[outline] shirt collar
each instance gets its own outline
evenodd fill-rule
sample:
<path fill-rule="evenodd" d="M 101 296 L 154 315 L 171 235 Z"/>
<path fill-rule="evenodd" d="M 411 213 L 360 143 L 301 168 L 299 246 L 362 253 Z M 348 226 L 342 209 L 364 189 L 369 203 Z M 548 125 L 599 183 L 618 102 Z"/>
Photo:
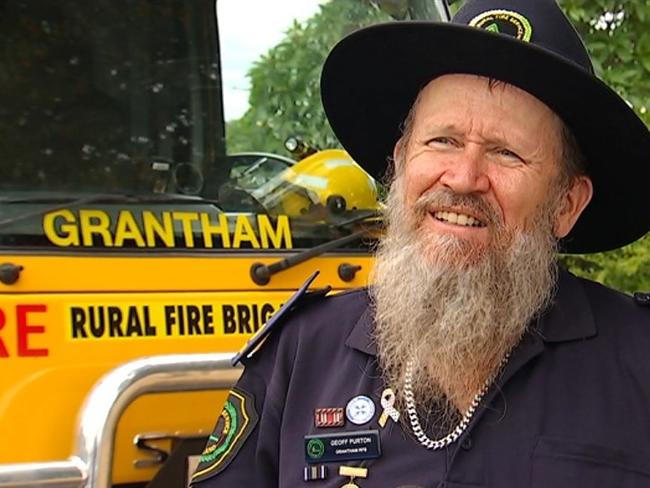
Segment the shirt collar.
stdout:
<path fill-rule="evenodd" d="M 372 305 L 370 301 L 368 293 L 363 295 L 367 303 L 364 311 L 354 326 L 345 343 L 347 346 L 372 356 L 376 356 L 377 354 L 376 344 L 373 338 L 374 322 Z"/>
<path fill-rule="evenodd" d="M 564 270 L 560 270 L 556 295 L 552 306 L 540 317 L 539 330 L 542 339 L 546 342 L 562 342 L 589 338 L 598 334 L 591 306 L 580 279 Z"/>
<path fill-rule="evenodd" d="M 536 331 L 544 342 L 555 343 L 589 338 L 595 336 L 597 331 L 591 307 L 581 282 L 578 278 L 563 269 L 559 274 L 557 290 L 553 304 L 549 308 L 541 317 Z M 367 302 L 366 308 L 354 326 L 345 343 L 347 346 L 372 356 L 377 356 L 377 349 L 373 337 L 374 322 L 373 315 L 373 308 L 370 302 L 368 294 L 364 294 L 364 298 Z"/>

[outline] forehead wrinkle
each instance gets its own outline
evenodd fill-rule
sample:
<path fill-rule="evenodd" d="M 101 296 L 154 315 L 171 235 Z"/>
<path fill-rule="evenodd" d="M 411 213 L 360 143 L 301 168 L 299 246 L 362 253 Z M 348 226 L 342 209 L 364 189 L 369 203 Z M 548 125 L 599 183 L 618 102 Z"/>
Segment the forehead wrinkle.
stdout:
<path fill-rule="evenodd" d="M 482 144 L 491 144 L 505 146 L 511 145 L 514 141 L 507 134 L 501 126 L 493 127 L 489 127 L 490 124 L 484 121 L 479 117 L 471 116 L 463 120 L 459 117 L 459 123 L 453 121 L 438 123 L 435 119 L 435 115 L 422 123 L 421 135 L 432 135 L 435 133 L 441 133 L 462 136 L 463 139 Z"/>
<path fill-rule="evenodd" d="M 462 135 L 466 140 L 468 133 L 471 141 L 476 135 L 480 143 L 504 146 L 516 152 L 526 153 L 529 158 L 543 158 L 545 149 L 548 150 L 549 139 L 537 131 L 533 138 L 524 133 L 518 134 L 519 128 L 511 123 L 509 129 L 499 122 L 499 117 L 505 116 L 515 108 L 511 105 L 527 93 L 521 89 L 505 84 L 500 84 L 489 89 L 489 95 L 496 107 L 497 114 L 487 115 L 481 113 L 481 102 L 473 103 L 465 103 L 461 98 L 460 103 L 450 106 L 440 93 L 432 93 L 430 87 L 425 87 L 418 96 L 414 104 L 413 133 L 417 138 L 426 137 L 437 131 L 445 131 L 450 135 Z M 554 159 L 562 158 L 561 130 L 557 115 L 551 111 L 555 123 L 546 133 L 553 140 L 558 141 L 553 150 Z M 456 87 L 452 86 L 445 91 L 454 93 Z M 487 86 L 488 79 L 482 79 Z M 462 92 L 455 93 L 462 96 Z"/>
<path fill-rule="evenodd" d="M 543 125 L 549 130 L 550 141 L 546 142 L 556 141 L 551 150 L 556 159 L 562 158 L 562 136 L 561 132 L 562 122 L 555 112 L 538 99 L 524 90 L 513 85 L 503 83 L 491 88 L 491 92 L 494 97 L 500 109 L 507 112 L 510 106 L 506 100 L 506 93 L 510 93 L 515 97 L 530 97 L 547 109 L 550 116 L 551 128 L 546 124 Z M 545 149 L 544 136 L 542 133 L 536 133 L 534 138 L 535 144 L 535 148 L 530 150 L 530 158 L 543 158 Z M 540 119 L 546 116 L 538 112 Z"/>

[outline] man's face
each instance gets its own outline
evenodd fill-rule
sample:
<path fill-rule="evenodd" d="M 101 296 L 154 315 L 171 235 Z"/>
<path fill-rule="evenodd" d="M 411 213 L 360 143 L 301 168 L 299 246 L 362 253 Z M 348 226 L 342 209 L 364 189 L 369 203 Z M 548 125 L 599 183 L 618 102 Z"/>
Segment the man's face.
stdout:
<path fill-rule="evenodd" d="M 403 155 L 396 155 L 396 160 L 402 162 L 397 172 L 403 183 L 406 210 L 415 210 L 420 216 L 414 224 L 422 237 L 447 237 L 479 250 L 497 245 L 498 228 L 512 236 L 533 227 L 541 209 L 547 207 L 551 196 L 557 193 L 556 185 L 561 166 L 562 150 L 562 123 L 551 110 L 536 98 L 513 86 L 502 84 L 490 87 L 486 79 L 471 75 L 447 75 L 431 81 L 423 90 L 415 110 L 411 133 Z M 561 222 L 564 216 L 560 213 L 552 224 L 555 234 L 560 237 L 571 222 Z M 436 193 L 453 197 L 427 200 L 423 195 Z"/>
<path fill-rule="evenodd" d="M 448 402 L 462 412 L 473 397 L 498 366 L 505 354 L 520 340 L 534 316 L 550 302 L 556 279 L 556 240 L 568 233 L 591 197 L 591 184 L 587 176 L 577 176 L 569 182 L 561 176 L 562 122 L 541 102 L 519 89 L 503 84 L 490 87 L 486 79 L 468 75 L 449 75 L 434 80 L 424 88 L 413 111 L 407 140 L 395 146 L 396 176 L 389 193 L 386 208 L 387 228 L 378 248 L 374 272 L 375 337 L 379 361 L 389 384 L 402 385 L 408 360 L 416 367 L 412 385 L 416 401 L 424 407 L 432 399 Z"/>

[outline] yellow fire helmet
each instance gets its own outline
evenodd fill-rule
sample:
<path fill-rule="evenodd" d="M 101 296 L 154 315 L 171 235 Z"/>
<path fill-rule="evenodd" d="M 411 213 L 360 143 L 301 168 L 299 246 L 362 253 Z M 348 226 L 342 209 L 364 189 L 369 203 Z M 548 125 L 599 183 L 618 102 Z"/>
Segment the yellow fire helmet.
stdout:
<path fill-rule="evenodd" d="M 272 214 L 282 214 L 296 217 L 301 216 L 325 219 L 357 211 L 379 210 L 377 185 L 374 179 L 354 161 L 345 151 L 337 149 L 329 149 L 320 151 L 305 158 L 276 176 L 253 192 L 253 196 Z"/>

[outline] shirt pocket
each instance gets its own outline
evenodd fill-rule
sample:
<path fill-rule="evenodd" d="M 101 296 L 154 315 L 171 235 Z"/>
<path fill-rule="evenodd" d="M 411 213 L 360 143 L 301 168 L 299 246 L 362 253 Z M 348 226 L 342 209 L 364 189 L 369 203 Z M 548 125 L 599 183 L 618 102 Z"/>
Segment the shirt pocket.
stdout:
<path fill-rule="evenodd" d="M 539 438 L 534 450 L 531 477 L 531 488 L 573 488 L 577 487 L 602 488 L 650 488 L 650 456 L 623 450 L 614 447 L 583 443 L 555 438 Z"/>

